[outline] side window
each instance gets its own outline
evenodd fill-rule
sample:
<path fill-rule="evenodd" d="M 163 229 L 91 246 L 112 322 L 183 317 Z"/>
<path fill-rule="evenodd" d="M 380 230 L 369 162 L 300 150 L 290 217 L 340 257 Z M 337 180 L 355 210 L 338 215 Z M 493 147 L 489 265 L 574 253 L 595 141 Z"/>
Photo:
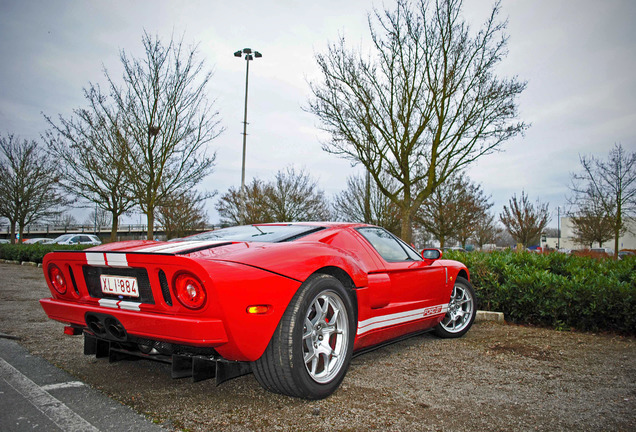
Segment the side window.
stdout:
<path fill-rule="evenodd" d="M 79 236 L 76 236 L 72 237 L 69 241 L 69 243 L 79 243 L 80 238 Z"/>
<path fill-rule="evenodd" d="M 87 236 L 80 236 L 80 242 L 82 243 L 91 242 L 91 239 Z"/>
<path fill-rule="evenodd" d="M 368 228 L 359 228 L 358 231 L 376 250 L 386 261 L 395 261 L 422 260 L 415 251 L 411 250 L 407 245 L 400 241 L 387 231 L 381 228 L 370 227 Z"/>

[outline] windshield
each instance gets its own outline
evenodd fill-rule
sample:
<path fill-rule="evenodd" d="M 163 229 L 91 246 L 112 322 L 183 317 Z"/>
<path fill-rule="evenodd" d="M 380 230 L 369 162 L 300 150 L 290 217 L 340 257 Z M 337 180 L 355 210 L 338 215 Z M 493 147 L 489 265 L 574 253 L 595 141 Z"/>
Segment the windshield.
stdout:
<path fill-rule="evenodd" d="M 247 225 L 245 226 L 231 227 L 203 233 L 188 237 L 187 240 L 198 240 L 207 241 L 211 240 L 228 241 L 281 242 L 294 240 L 298 238 L 323 229 L 322 227 L 299 225 Z"/>
<path fill-rule="evenodd" d="M 56 242 L 65 241 L 69 239 L 75 235 L 76 234 L 65 234 L 60 236 L 53 240 Z"/>

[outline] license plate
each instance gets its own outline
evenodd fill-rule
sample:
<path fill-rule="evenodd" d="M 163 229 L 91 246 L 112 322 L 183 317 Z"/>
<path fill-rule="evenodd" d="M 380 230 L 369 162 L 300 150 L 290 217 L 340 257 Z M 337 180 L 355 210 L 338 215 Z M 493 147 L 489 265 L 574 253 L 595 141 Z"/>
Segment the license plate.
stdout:
<path fill-rule="evenodd" d="M 137 279 L 134 277 L 118 276 L 104 275 L 100 275 L 100 280 L 102 292 L 106 294 L 121 295 L 131 297 L 139 297 Z"/>

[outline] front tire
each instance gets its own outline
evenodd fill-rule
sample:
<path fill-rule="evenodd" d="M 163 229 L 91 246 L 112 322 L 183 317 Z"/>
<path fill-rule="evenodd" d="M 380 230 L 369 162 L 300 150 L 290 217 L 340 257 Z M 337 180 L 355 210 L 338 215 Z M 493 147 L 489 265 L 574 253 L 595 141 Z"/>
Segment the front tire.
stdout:
<path fill-rule="evenodd" d="M 445 338 L 457 338 L 463 336 L 470 328 L 475 320 L 476 310 L 475 292 L 471 283 L 466 279 L 462 277 L 457 277 L 456 281 L 451 294 L 447 313 L 443 320 L 434 328 L 434 332 L 437 336 Z"/>
<path fill-rule="evenodd" d="M 288 306 L 263 356 L 252 364 L 252 369 L 256 378 L 265 389 L 290 396 L 312 399 L 321 399 L 330 395 L 338 388 L 346 373 L 351 359 L 356 328 L 354 303 L 350 292 L 333 275 L 317 274 L 309 278 L 300 288 Z"/>

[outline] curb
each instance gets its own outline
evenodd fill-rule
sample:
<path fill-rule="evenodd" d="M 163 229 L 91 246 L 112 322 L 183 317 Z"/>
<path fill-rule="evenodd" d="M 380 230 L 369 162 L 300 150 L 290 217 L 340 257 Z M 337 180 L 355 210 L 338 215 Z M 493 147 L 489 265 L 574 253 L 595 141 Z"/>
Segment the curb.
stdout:
<path fill-rule="evenodd" d="M 21 262 L 17 260 L 10 260 L 0 259 L 0 263 L 10 264 L 26 266 L 29 266 L 41 268 L 43 264 L 39 263 L 23 261 Z"/>
<path fill-rule="evenodd" d="M 505 322 L 504 315 L 502 312 L 495 312 L 478 310 L 475 319 L 475 321 L 486 321 Z"/>

